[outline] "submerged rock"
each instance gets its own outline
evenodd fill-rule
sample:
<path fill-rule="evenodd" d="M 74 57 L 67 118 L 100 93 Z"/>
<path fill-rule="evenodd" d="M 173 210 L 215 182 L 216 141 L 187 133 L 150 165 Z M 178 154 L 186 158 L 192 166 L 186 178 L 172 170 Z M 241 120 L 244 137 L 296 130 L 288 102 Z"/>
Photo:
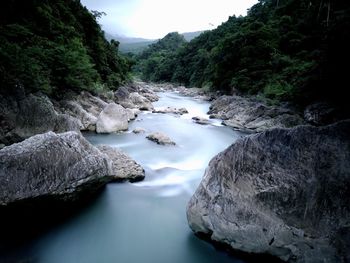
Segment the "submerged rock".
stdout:
<path fill-rule="evenodd" d="M 309 126 L 301 126 L 291 129 L 275 129 L 241 139 L 211 160 L 200 185 L 188 204 L 187 213 L 189 225 L 195 233 L 207 235 L 211 240 L 227 244 L 233 249 L 251 253 L 268 253 L 288 262 L 350 262 L 350 228 L 349 224 L 350 208 L 348 197 L 350 193 L 350 121 L 344 121 L 331 126 L 320 128 Z"/>
<path fill-rule="evenodd" d="M 149 140 L 161 145 L 175 145 L 177 144 L 173 141 L 166 135 L 162 133 L 158 132 L 150 134 L 145 138 L 149 139 Z"/>
<path fill-rule="evenodd" d="M 97 121 L 96 126 L 96 132 L 99 133 L 109 133 L 121 131 L 124 131 L 128 129 L 128 122 L 130 118 L 130 112 L 128 111 L 123 107 L 119 105 L 114 103 L 109 103 L 100 114 Z"/>
<path fill-rule="evenodd" d="M 22 142 L 8 146 L 0 150 L 0 205 L 8 205 L 19 201 L 36 199 L 42 197 L 66 201 L 72 201 L 79 198 L 81 192 L 88 191 L 95 191 L 102 186 L 109 180 L 108 176 L 111 172 L 110 160 L 96 148 L 89 143 L 79 134 L 75 132 L 70 132 L 59 134 L 51 132 L 34 136 Z"/>
<path fill-rule="evenodd" d="M 104 145 L 100 145 L 97 147 L 102 153 L 106 154 L 112 163 L 112 170 L 110 176 L 111 180 L 118 181 L 128 180 L 132 182 L 143 180 L 145 176 L 145 172 L 143 168 L 126 154 L 119 150 L 110 146 Z"/>

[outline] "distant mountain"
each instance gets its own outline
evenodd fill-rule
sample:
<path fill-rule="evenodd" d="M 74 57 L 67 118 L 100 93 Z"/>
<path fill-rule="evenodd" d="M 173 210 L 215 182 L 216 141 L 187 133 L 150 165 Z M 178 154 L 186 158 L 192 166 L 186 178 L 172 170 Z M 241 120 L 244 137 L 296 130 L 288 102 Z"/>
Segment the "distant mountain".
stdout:
<path fill-rule="evenodd" d="M 136 43 L 145 42 L 154 41 L 153 39 L 149 39 L 134 37 L 122 36 L 117 34 L 115 35 L 105 32 L 105 35 L 106 39 L 110 41 L 112 39 L 119 41 L 121 43 Z"/>
<path fill-rule="evenodd" d="M 105 32 L 105 38 L 109 41 L 113 39 L 119 41 L 120 43 L 119 47 L 119 51 L 122 53 L 131 53 L 138 54 L 151 44 L 158 40 L 140 38 L 128 37 L 126 36 L 114 35 Z"/>
<path fill-rule="evenodd" d="M 185 40 L 189 42 L 190 41 L 198 36 L 205 31 L 197 31 L 195 32 L 190 32 L 182 33 L 183 37 L 184 35 Z"/>
<path fill-rule="evenodd" d="M 148 47 L 150 44 L 154 43 L 159 40 L 157 39 L 153 39 L 137 38 L 110 34 L 105 32 L 105 36 L 107 40 L 115 39 L 116 40 L 120 42 L 119 49 L 120 53 L 129 53 L 138 54 Z M 190 41 L 205 31 L 197 31 L 195 32 L 188 32 L 180 34 L 183 35 L 186 41 Z"/>
<path fill-rule="evenodd" d="M 151 44 L 155 43 L 158 40 L 146 40 L 148 41 L 138 42 L 128 42 L 130 43 L 124 42 L 120 42 L 119 49 L 120 52 L 123 53 L 129 53 L 138 54 L 142 52 L 144 50 Z"/>

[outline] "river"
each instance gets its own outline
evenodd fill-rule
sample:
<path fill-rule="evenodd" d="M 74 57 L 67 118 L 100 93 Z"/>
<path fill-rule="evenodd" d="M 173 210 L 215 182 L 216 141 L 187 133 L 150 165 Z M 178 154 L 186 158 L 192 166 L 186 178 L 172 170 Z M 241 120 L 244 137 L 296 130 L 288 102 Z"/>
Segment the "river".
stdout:
<path fill-rule="evenodd" d="M 153 103 L 155 107 L 171 106 L 179 108 L 184 107 L 188 109 L 189 113 L 182 116 L 177 116 L 169 114 L 155 114 L 148 112 L 141 113 L 136 120 L 130 123 L 129 132 L 116 134 L 100 135 L 93 133 L 84 133 L 85 137 L 93 144 L 106 144 L 120 148 L 142 165 L 147 173 L 144 181 L 136 183 L 116 183 L 108 184 L 106 188 L 91 205 L 76 216 L 33 241 L 26 251 L 28 258 L 32 258 L 34 262 L 51 263 L 91 263 L 95 262 L 112 263 L 134 263 L 138 262 L 149 263 L 208 263 L 243 262 L 217 250 L 211 245 L 197 238 L 188 227 L 186 216 L 186 205 L 198 185 L 208 163 L 213 156 L 227 147 L 242 135 L 226 127 L 221 126 L 219 120 L 212 120 L 212 125 L 200 125 L 195 123 L 190 119 L 194 116 L 200 116 L 207 117 L 206 113 L 209 107 L 209 103 L 188 97 L 184 97 L 176 93 L 159 93 L 160 101 Z M 165 133 L 176 142 L 177 146 L 161 146 L 149 141 L 145 137 L 148 133 L 157 131 Z M 141 134 L 135 134 L 130 131 L 137 127 L 145 129 L 147 133 Z"/>

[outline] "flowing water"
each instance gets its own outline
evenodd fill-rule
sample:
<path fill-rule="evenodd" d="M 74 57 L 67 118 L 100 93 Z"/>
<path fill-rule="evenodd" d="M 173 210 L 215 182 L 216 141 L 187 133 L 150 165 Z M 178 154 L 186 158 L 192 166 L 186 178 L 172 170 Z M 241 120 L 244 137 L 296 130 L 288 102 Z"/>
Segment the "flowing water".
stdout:
<path fill-rule="evenodd" d="M 195 237 L 188 226 L 186 218 L 186 205 L 198 185 L 208 163 L 213 156 L 227 147 L 242 135 L 226 127 L 221 126 L 219 121 L 212 120 L 212 125 L 203 126 L 195 123 L 190 119 L 194 116 L 207 117 L 206 113 L 210 103 L 197 100 L 174 93 L 160 93 L 160 100 L 153 105 L 157 107 L 169 106 L 178 107 L 186 107 L 190 113 L 182 116 L 177 116 L 169 114 L 154 114 L 147 112 L 141 113 L 137 119 L 129 124 L 129 132 L 138 127 L 145 129 L 147 133 L 137 134 L 130 132 L 117 134 L 99 135 L 92 133 L 86 133 L 85 137 L 93 144 L 106 144 L 120 148 L 127 153 L 145 168 L 146 176 L 144 181 L 136 183 L 117 183 L 109 184 L 106 188 L 92 204 L 78 215 L 33 242 L 29 253 L 35 262 L 50 263 L 88 263 L 92 262 L 115 263 L 134 263 L 138 262 L 149 263 L 192 263 L 243 262 L 215 249 L 209 244 Z M 149 141 L 145 137 L 148 133 L 157 131 L 165 133 L 176 142 L 177 146 L 161 146 Z"/>

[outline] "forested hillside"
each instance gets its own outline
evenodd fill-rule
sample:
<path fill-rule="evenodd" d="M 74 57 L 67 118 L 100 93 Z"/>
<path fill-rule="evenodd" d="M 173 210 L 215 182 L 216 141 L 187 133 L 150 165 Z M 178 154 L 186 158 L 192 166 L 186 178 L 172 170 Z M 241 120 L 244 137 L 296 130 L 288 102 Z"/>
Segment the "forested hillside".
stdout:
<path fill-rule="evenodd" d="M 176 32 L 173 32 L 168 34 L 162 39 L 151 45 L 140 54 L 134 57 L 136 59 L 137 63 L 134 68 L 135 72 L 143 79 L 147 81 L 171 81 L 174 68 L 178 60 L 177 55 L 178 57 L 177 51 L 185 45 L 186 41 L 183 35 Z"/>
<path fill-rule="evenodd" d="M 233 16 L 215 30 L 205 32 L 187 44 L 180 45 L 176 52 L 165 53 L 151 48 L 138 58 L 138 65 L 155 65 L 150 72 L 150 67 L 136 67 L 142 70 L 142 76 L 145 80 L 177 82 L 189 86 L 205 87 L 224 91 L 231 94 L 233 88 L 246 94 L 262 94 L 270 99 L 293 101 L 302 105 L 311 101 L 326 99 L 345 104 L 345 95 L 350 68 L 345 66 L 350 59 L 350 2 L 345 0 L 260 0 L 257 4 L 250 9 L 246 17 L 237 17 Z M 156 58 L 157 64 L 153 55 L 157 53 Z"/>
<path fill-rule="evenodd" d="M 41 91 L 51 95 L 58 95 L 67 89 L 77 91 L 84 90 L 115 89 L 128 78 L 130 67 L 128 60 L 118 55 L 118 42 L 113 41 L 109 43 L 104 37 L 100 27 L 96 20 L 101 15 L 97 12 L 90 13 L 86 8 L 82 6 L 79 0 L 59 0 L 55 1 L 45 0 L 13 0 L 2 2 L 0 13 L 0 93 L 15 93 L 23 89 L 30 92 Z"/>

